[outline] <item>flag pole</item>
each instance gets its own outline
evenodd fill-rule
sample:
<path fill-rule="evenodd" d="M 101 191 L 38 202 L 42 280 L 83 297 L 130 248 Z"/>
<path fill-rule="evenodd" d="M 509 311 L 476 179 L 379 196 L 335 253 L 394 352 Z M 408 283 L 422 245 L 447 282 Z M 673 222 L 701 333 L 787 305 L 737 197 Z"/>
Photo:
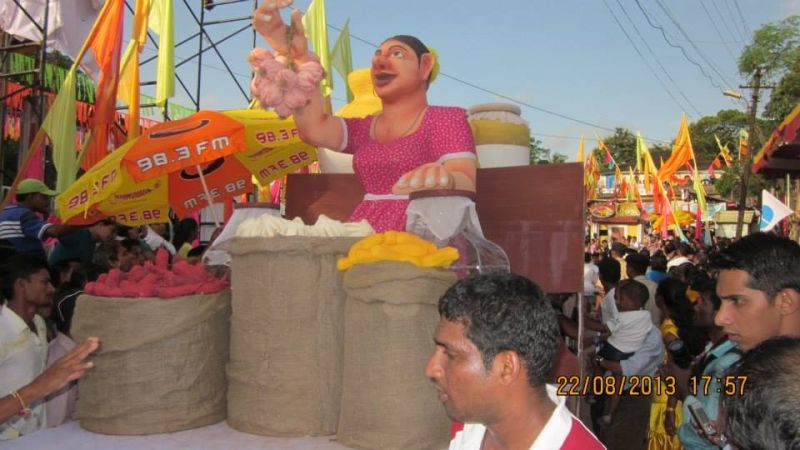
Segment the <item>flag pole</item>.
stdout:
<path fill-rule="evenodd" d="M 199 176 L 206 198 L 208 205 L 211 210 L 215 225 L 218 228 L 220 225 L 220 221 L 216 209 L 213 207 L 212 200 L 205 178 L 202 170 L 199 164 L 196 165 Z"/>

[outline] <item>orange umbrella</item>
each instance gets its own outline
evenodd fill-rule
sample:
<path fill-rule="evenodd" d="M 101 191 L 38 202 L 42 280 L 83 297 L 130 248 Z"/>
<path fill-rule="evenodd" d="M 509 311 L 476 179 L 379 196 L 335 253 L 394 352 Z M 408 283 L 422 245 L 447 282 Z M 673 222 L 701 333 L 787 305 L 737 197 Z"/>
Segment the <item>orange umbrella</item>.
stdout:
<path fill-rule="evenodd" d="M 71 224 L 91 223 L 106 217 L 114 217 L 117 221 L 132 226 L 166 221 L 170 207 L 180 218 L 211 204 L 251 191 L 254 176 L 262 186 L 285 174 L 293 172 L 316 160 L 316 150 L 301 141 L 293 121 L 278 118 L 274 113 L 261 110 L 234 110 L 224 112 L 202 111 L 180 120 L 159 124 L 149 129 L 138 138 L 122 146 L 109 154 L 56 199 L 56 210 L 63 222 Z"/>

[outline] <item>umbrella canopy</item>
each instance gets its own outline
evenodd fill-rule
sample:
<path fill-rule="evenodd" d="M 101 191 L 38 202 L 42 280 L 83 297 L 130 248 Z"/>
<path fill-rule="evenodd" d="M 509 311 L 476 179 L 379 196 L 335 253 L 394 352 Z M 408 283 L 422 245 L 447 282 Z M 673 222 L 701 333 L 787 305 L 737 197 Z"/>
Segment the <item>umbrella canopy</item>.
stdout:
<path fill-rule="evenodd" d="M 167 221 L 170 207 L 180 218 L 208 205 L 252 190 L 252 176 L 263 186 L 286 173 L 294 172 L 316 160 L 316 150 L 301 141 L 293 121 L 281 119 L 273 113 L 261 110 L 235 110 L 221 112 L 201 111 L 186 118 L 156 125 L 136 139 L 113 151 L 56 198 L 56 211 L 63 222 L 70 224 L 92 223 L 111 216 L 121 223 L 133 226 Z"/>
<path fill-rule="evenodd" d="M 798 104 L 779 126 L 775 128 L 768 139 L 754 159 L 753 171 L 770 178 L 779 177 L 789 174 L 800 174 L 800 104 Z"/>

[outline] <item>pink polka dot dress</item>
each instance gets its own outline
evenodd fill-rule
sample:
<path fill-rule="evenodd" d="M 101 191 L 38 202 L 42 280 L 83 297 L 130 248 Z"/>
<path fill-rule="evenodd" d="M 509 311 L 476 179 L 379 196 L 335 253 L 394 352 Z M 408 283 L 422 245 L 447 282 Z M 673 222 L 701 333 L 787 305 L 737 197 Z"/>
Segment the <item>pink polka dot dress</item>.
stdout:
<path fill-rule="evenodd" d="M 392 230 L 405 230 L 408 199 L 391 196 L 393 186 L 403 174 L 424 164 L 462 158 L 476 158 L 474 141 L 464 108 L 453 107 L 429 106 L 416 131 L 386 144 L 379 143 L 370 137 L 370 129 L 374 117 L 344 119 L 347 131 L 343 152 L 353 154 L 353 167 L 356 175 L 367 193 L 350 218 L 351 222 L 366 219 L 377 232 Z"/>

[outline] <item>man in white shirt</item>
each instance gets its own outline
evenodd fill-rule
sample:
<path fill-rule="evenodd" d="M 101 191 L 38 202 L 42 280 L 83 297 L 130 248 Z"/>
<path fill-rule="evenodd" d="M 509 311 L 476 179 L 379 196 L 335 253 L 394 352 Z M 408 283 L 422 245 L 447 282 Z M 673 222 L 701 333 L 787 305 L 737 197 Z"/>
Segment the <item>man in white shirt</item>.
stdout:
<path fill-rule="evenodd" d="M 584 292 L 584 296 L 589 299 L 593 300 L 597 291 L 597 285 L 599 281 L 599 271 L 598 266 L 593 263 L 591 253 L 586 252 L 584 255 L 583 278 Z"/>
<path fill-rule="evenodd" d="M 604 448 L 591 432 L 566 409 L 565 398 L 556 396 L 555 388 L 546 385 L 545 380 L 559 345 L 560 335 L 555 313 L 539 287 L 526 278 L 512 274 L 491 274 L 460 280 L 443 295 L 439 303 L 440 320 L 434 335 L 435 349 L 426 367 L 426 374 L 435 386 L 438 397 L 450 418 L 466 424 L 451 441 L 450 450 L 553 449 L 578 449 L 591 450 Z"/>
<path fill-rule="evenodd" d="M 678 267 L 683 264 L 687 263 L 691 263 L 691 261 L 688 257 L 690 250 L 689 246 L 683 243 L 675 243 L 669 244 L 664 248 L 668 258 L 667 269 L 667 273 L 673 267 Z"/>
<path fill-rule="evenodd" d="M 49 305 L 54 292 L 46 262 L 42 258 L 32 255 L 17 255 L 8 259 L 0 271 L 2 278 L 0 286 L 4 303 L 0 305 L 0 397 L 0 440 L 11 439 L 47 427 L 44 397 L 83 375 L 84 371 L 91 367 L 91 363 L 83 360 L 99 346 L 96 338 L 91 338 L 46 369 L 47 353 L 48 346 L 44 321 L 36 312 L 38 308 Z"/>

